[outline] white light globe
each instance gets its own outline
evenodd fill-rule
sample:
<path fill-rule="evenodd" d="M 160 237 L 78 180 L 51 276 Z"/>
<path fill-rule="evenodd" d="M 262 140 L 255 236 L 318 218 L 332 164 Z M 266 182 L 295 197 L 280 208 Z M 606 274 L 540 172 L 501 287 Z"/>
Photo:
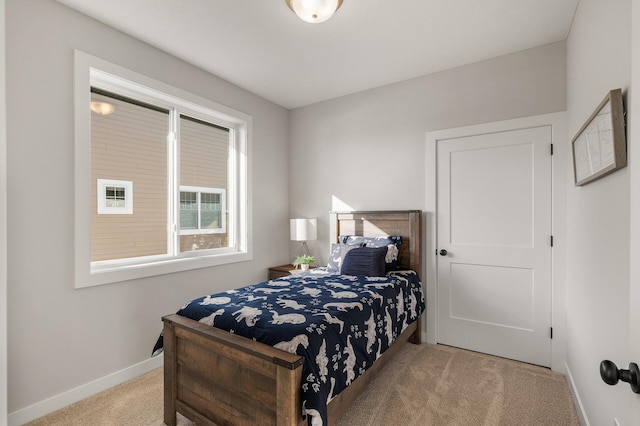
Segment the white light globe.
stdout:
<path fill-rule="evenodd" d="M 340 4 L 340 0 L 290 0 L 290 5 L 299 18 L 310 23 L 319 23 L 324 22 L 332 16 Z"/>

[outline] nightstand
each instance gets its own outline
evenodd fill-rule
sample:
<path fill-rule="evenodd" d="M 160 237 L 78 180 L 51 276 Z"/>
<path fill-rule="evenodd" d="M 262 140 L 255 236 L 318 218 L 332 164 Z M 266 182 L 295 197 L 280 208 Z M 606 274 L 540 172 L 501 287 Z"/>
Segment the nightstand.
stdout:
<path fill-rule="evenodd" d="M 289 276 L 291 270 L 295 269 L 295 267 L 291 264 L 287 264 L 285 265 L 275 266 L 269 268 L 268 279 L 270 280 L 277 279 L 277 278 Z"/>

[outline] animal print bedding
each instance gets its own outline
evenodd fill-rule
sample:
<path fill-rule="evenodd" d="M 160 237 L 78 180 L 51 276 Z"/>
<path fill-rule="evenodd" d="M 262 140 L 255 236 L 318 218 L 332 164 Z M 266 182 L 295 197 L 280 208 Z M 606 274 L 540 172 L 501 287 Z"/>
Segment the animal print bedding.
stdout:
<path fill-rule="evenodd" d="M 420 282 L 414 271 L 394 271 L 383 277 L 354 276 L 330 274 L 319 269 L 309 273 L 299 274 L 199 298 L 190 302 L 177 312 L 178 314 L 304 357 L 302 383 L 303 415 L 307 416 L 309 425 L 326 425 L 326 405 L 348 385 L 367 370 L 407 327 L 421 315 L 425 309 L 424 298 Z M 163 339 L 160 335 L 153 353 L 161 351 Z"/>

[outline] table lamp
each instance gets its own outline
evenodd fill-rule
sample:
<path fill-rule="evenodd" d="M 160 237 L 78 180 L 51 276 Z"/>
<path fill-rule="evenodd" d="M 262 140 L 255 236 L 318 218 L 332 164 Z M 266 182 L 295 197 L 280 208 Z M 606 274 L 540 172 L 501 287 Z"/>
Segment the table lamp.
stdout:
<path fill-rule="evenodd" d="M 317 239 L 317 219 L 296 218 L 294 219 L 290 219 L 290 239 L 293 241 L 300 241 L 301 244 L 298 256 L 306 255 L 307 256 L 311 256 L 306 242 Z"/>

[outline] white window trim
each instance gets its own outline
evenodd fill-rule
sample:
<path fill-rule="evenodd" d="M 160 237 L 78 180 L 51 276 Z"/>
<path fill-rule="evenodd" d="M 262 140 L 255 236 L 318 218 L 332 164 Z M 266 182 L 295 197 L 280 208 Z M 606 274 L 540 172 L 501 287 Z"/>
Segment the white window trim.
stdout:
<path fill-rule="evenodd" d="M 250 139 L 252 122 L 251 116 L 153 79 L 75 49 L 74 56 L 75 178 L 75 287 L 80 288 L 236 262 L 252 259 L 252 224 Z M 189 111 L 190 116 L 211 122 L 212 113 L 225 126 L 231 126 L 238 161 L 229 164 L 229 187 L 238 189 L 228 193 L 226 199 L 227 210 L 236 217 L 227 226 L 227 232 L 235 238 L 227 248 L 180 253 L 176 256 L 168 255 L 91 263 L 91 207 L 91 159 L 90 90 L 92 85 L 123 95 L 121 87 L 126 87 L 127 94 L 136 93 L 136 99 L 158 105 L 158 98 L 149 99 L 146 87 L 163 94 L 159 96 L 170 105 L 179 105 Z M 178 214 L 178 203 L 173 203 L 176 208 L 168 213 L 175 219 Z M 170 242 L 174 248 L 180 235 L 176 232 L 169 232 L 176 239 Z M 174 198 L 179 196 L 177 185 L 172 184 Z M 170 153 L 168 161 L 176 162 L 176 156 Z M 110 82 L 115 80 L 119 83 L 115 85 Z"/>
<path fill-rule="evenodd" d="M 133 214 L 133 182 L 131 181 L 101 179 L 97 179 L 97 214 Z M 116 187 L 121 187 L 125 189 L 125 207 L 119 207 L 107 206 L 106 201 L 106 188 L 111 186 Z"/>

